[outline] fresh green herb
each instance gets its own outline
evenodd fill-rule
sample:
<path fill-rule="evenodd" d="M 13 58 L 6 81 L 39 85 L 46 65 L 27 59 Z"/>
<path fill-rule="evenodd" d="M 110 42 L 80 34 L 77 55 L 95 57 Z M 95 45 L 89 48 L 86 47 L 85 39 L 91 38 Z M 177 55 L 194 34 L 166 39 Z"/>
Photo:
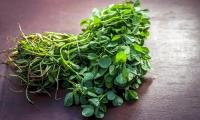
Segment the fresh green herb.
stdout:
<path fill-rule="evenodd" d="M 83 41 L 87 43 L 87 48 L 79 46 L 81 52 L 79 57 L 83 61 L 77 64 L 80 66 L 80 71 L 84 71 L 81 75 L 79 71 L 75 71 L 78 73 L 76 78 L 80 78 L 77 76 L 79 75 L 84 77 L 76 81 L 71 90 L 80 96 L 85 98 L 86 102 L 81 105 L 88 105 L 91 107 L 82 107 L 83 109 L 82 115 L 88 117 L 94 114 L 98 118 L 102 118 L 107 110 L 107 104 L 111 103 L 115 106 L 120 106 L 126 101 L 133 101 L 139 98 L 136 90 L 141 83 L 144 75 L 150 69 L 149 62 L 149 52 L 148 48 L 144 47 L 144 40 L 148 37 L 149 33 L 149 28 L 150 24 L 148 16 L 146 14 L 146 10 L 142 10 L 140 7 L 140 1 L 134 2 L 127 2 L 111 5 L 103 10 L 94 9 L 92 16 L 86 19 L 82 20 L 81 24 L 83 27 L 83 32 L 77 36 L 78 41 Z M 101 92 L 97 92 L 95 88 L 101 89 Z"/>
<path fill-rule="evenodd" d="M 134 1 L 136 2 L 128 1 L 111 5 L 101 10 L 94 9 L 91 17 L 88 18 L 81 21 L 82 31 L 79 35 L 62 34 L 60 33 L 50 32 L 39 34 L 40 33 L 26 35 L 22 33 L 22 40 L 20 40 L 18 45 L 14 50 L 9 60 L 16 70 L 16 76 L 20 78 L 27 89 L 26 90 L 27 99 L 32 102 L 28 94 L 40 92 L 46 93 L 53 88 L 57 90 L 61 84 L 70 91 L 66 95 L 64 101 L 64 106 L 81 105 L 82 109 L 82 115 L 86 117 L 90 117 L 94 115 L 97 118 L 103 118 L 105 113 L 106 113 L 108 104 L 113 104 L 113 106 L 121 106 L 126 101 L 133 101 L 139 98 L 136 90 L 142 82 L 144 76 L 150 68 L 149 62 L 150 58 L 148 48 L 144 46 L 145 39 L 149 36 L 149 31 L 150 23 L 149 18 L 146 14 L 147 10 L 141 10 L 139 0 Z"/>

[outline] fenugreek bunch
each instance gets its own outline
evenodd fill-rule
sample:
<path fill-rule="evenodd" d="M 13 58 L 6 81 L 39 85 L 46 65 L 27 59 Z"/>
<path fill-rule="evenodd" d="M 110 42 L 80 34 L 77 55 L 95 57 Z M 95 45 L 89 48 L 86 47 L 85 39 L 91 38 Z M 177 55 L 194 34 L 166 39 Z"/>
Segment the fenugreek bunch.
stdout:
<path fill-rule="evenodd" d="M 32 34 L 27 35 L 23 34 L 23 39 L 19 41 L 18 46 L 13 50 L 13 54 L 10 58 L 10 63 L 15 66 L 16 72 L 16 76 L 20 78 L 25 86 L 28 100 L 31 101 L 28 95 L 29 93 L 38 92 L 48 93 L 51 89 L 57 89 L 61 84 L 69 91 L 66 95 L 64 101 L 64 106 L 81 105 L 82 109 L 82 115 L 86 117 L 94 116 L 97 118 L 103 118 L 105 113 L 106 113 L 108 104 L 112 104 L 114 106 L 121 106 L 126 101 L 133 101 L 139 99 L 136 91 L 142 82 L 144 76 L 150 68 L 149 63 L 150 57 L 148 48 L 144 46 L 145 39 L 149 36 L 149 31 L 150 23 L 149 18 L 147 15 L 147 10 L 140 9 L 140 2 L 136 0 L 135 2 L 126 1 L 126 2 L 114 4 L 100 10 L 94 9 L 91 17 L 88 18 L 81 21 L 82 31 L 79 35 L 75 35 L 56 33 L 52 32 Z"/>

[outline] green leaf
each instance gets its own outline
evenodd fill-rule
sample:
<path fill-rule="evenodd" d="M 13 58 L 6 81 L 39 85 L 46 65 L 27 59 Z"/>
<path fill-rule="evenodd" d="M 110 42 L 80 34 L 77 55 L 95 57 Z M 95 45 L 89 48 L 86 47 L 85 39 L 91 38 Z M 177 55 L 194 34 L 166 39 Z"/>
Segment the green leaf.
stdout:
<path fill-rule="evenodd" d="M 138 77 L 136 80 L 139 85 L 142 83 L 140 79 Z"/>
<path fill-rule="evenodd" d="M 80 23 L 81 26 L 86 25 L 88 23 L 88 19 L 82 19 Z"/>
<path fill-rule="evenodd" d="M 83 107 L 82 114 L 83 116 L 87 117 L 91 117 L 94 113 L 94 107 L 91 105 L 83 105 L 85 106 L 81 106 Z"/>
<path fill-rule="evenodd" d="M 89 57 L 87 58 L 91 60 L 95 60 L 99 57 L 94 53 L 89 53 L 87 57 Z"/>
<path fill-rule="evenodd" d="M 104 117 L 104 111 L 103 113 L 100 109 L 99 111 L 99 108 L 96 108 L 95 111 L 95 117 L 101 119 Z"/>
<path fill-rule="evenodd" d="M 135 75 L 131 72 L 129 72 L 128 77 L 128 81 L 132 81 Z"/>
<path fill-rule="evenodd" d="M 112 61 L 110 57 L 104 57 L 100 59 L 99 59 L 98 63 L 100 67 L 104 68 L 108 68 L 110 65 Z"/>
<path fill-rule="evenodd" d="M 121 98 L 122 97 L 116 96 L 114 100 L 112 102 L 113 106 L 121 106 L 123 103 L 123 99 Z"/>
<path fill-rule="evenodd" d="M 101 23 L 101 19 L 99 17 L 95 16 L 93 20 L 94 24 L 95 25 L 99 25 Z"/>
<path fill-rule="evenodd" d="M 101 79 L 96 80 L 94 81 L 94 85 L 97 87 L 103 87 L 104 83 Z"/>
<path fill-rule="evenodd" d="M 128 46 L 121 46 L 121 48 L 128 56 L 130 53 L 130 47 Z"/>
<path fill-rule="evenodd" d="M 112 41 L 116 41 L 121 39 L 121 35 L 116 35 L 112 37 Z"/>
<path fill-rule="evenodd" d="M 148 48 L 140 46 L 141 45 L 134 44 L 134 49 L 139 52 L 146 54 L 150 53 L 149 52 Z"/>
<path fill-rule="evenodd" d="M 123 51 L 121 51 L 117 53 L 115 57 L 115 63 L 121 63 L 119 62 L 123 63 L 126 63 L 127 57 L 126 53 Z"/>
<path fill-rule="evenodd" d="M 93 84 L 92 80 L 88 81 L 84 81 L 83 85 L 88 88 L 93 86 Z"/>
<path fill-rule="evenodd" d="M 125 93 L 125 99 L 129 101 L 132 100 L 137 100 L 138 98 L 137 92 L 133 90 L 126 90 Z"/>
<path fill-rule="evenodd" d="M 88 68 L 87 67 L 83 67 L 83 69 L 82 67 L 79 73 L 82 74 L 86 72 Z"/>
<path fill-rule="evenodd" d="M 97 72 L 97 73 L 95 77 L 93 78 L 96 79 L 103 76 L 107 70 L 108 69 L 102 68 Z"/>
<path fill-rule="evenodd" d="M 128 78 L 129 72 L 129 70 L 125 67 L 123 67 L 122 74 L 123 78 Z"/>
<path fill-rule="evenodd" d="M 101 100 L 101 103 L 105 103 L 104 104 L 108 103 L 108 101 L 107 97 L 103 97 Z M 101 105 L 102 107 L 102 104 Z"/>
<path fill-rule="evenodd" d="M 108 42 L 107 48 L 116 48 L 111 51 L 112 52 L 113 52 L 117 51 L 116 46 L 117 48 L 118 44 L 117 42 L 110 42 L 109 44 Z"/>
<path fill-rule="evenodd" d="M 125 35 L 126 40 L 130 41 L 130 43 L 136 42 L 135 41 L 135 40 L 133 36 L 129 35 Z"/>
<path fill-rule="evenodd" d="M 128 80 L 124 79 L 122 74 L 119 74 L 116 78 L 114 82 L 115 84 L 119 86 L 123 86 L 126 85 L 127 81 Z"/>
<path fill-rule="evenodd" d="M 100 111 L 105 112 L 107 112 L 107 108 L 106 104 L 100 104 L 102 105 L 98 107 Z M 104 96 L 104 98 L 105 98 L 105 97 Z"/>
<path fill-rule="evenodd" d="M 100 103 L 98 98 L 92 98 L 88 100 L 90 103 L 97 107 L 97 105 L 98 107 Z"/>
<path fill-rule="evenodd" d="M 69 92 L 71 93 L 66 94 L 64 101 L 64 106 L 66 106 L 67 107 L 72 105 L 73 103 L 73 92 Z"/>
<path fill-rule="evenodd" d="M 139 84 L 136 83 L 132 85 L 134 89 L 138 89 L 139 88 Z"/>
<path fill-rule="evenodd" d="M 107 99 L 110 100 L 114 100 L 116 96 L 114 92 L 112 91 L 108 91 L 107 94 Z"/>
<path fill-rule="evenodd" d="M 150 68 L 149 62 L 145 60 L 143 60 L 142 63 L 142 69 L 146 71 L 148 71 Z"/>
<path fill-rule="evenodd" d="M 97 95 L 95 93 L 88 91 L 87 94 L 88 95 L 92 97 L 97 97 Z"/>
<path fill-rule="evenodd" d="M 88 81 L 93 79 L 94 78 L 94 74 L 92 72 L 88 72 L 84 74 L 83 82 L 84 81 Z"/>
<path fill-rule="evenodd" d="M 80 102 L 80 98 L 78 94 L 74 94 L 74 101 L 77 106 Z"/>
<path fill-rule="evenodd" d="M 103 88 L 95 88 L 95 92 L 98 94 L 103 94 L 104 90 Z"/>
<path fill-rule="evenodd" d="M 87 104 L 88 101 L 87 100 L 84 96 L 80 96 L 80 103 L 83 104 Z"/>
<path fill-rule="evenodd" d="M 109 76 L 105 78 L 105 86 L 108 88 L 112 88 L 113 84 L 113 77 Z"/>
<path fill-rule="evenodd" d="M 134 49 L 139 52 L 143 52 L 143 49 L 140 45 L 134 44 Z"/>
<path fill-rule="evenodd" d="M 109 73 L 110 75 L 114 75 L 115 73 L 115 66 L 113 65 L 112 64 L 109 68 Z"/>

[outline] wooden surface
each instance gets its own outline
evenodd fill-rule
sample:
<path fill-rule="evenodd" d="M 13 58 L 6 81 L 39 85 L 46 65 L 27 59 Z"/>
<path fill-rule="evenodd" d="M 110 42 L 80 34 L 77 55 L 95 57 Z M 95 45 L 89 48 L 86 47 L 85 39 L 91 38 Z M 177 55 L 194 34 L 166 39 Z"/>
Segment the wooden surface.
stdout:
<path fill-rule="evenodd" d="M 152 62 L 152 69 L 146 77 L 145 82 L 139 90 L 140 99 L 137 102 L 124 104 L 122 107 L 110 109 L 106 115 L 104 120 L 200 120 L 200 37 L 200 0 L 144 0 L 142 1 L 144 8 L 150 9 L 151 19 L 152 17 L 151 34 L 147 46 L 151 48 Z M 116 2 L 120 0 L 0 0 L 0 50 L 2 50 L 12 46 L 13 44 L 10 40 L 10 38 L 16 36 L 19 32 L 17 23 L 21 24 L 22 28 L 25 33 L 33 32 L 52 31 L 60 32 L 79 33 L 80 29 L 79 25 L 80 19 L 90 16 L 92 8 L 96 7 L 100 8 Z M 0 120 L 79 120 L 83 118 L 79 107 L 63 108 L 63 100 L 56 101 L 49 97 L 36 95 L 33 98 L 37 105 L 30 105 L 25 98 L 25 93 L 14 93 L 8 88 L 19 89 L 12 82 L 4 77 L 0 77 Z M 5 65 L 0 65 L 0 75 L 7 75 L 8 71 Z M 1 60 L 5 60 L 5 56 L 1 55 Z"/>

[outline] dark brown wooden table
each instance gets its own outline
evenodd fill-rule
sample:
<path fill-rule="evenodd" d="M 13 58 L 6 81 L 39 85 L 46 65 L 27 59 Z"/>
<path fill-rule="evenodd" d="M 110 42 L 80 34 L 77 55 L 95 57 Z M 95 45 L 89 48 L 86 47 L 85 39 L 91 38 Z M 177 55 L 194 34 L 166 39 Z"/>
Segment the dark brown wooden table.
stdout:
<path fill-rule="evenodd" d="M 150 9 L 151 19 L 152 17 L 151 36 L 147 42 L 147 46 L 151 48 L 152 62 L 152 69 L 147 75 L 144 83 L 139 90 L 140 99 L 137 102 L 124 104 L 122 107 L 110 109 L 106 115 L 104 120 L 200 120 L 200 6 L 200 0 L 144 0 L 142 1 L 144 8 Z M 81 19 L 91 15 L 91 10 L 95 7 L 100 8 L 121 0 L 0 0 L 0 50 L 1 50 L 14 46 L 10 39 L 18 34 L 19 34 L 18 23 L 20 23 L 25 33 L 46 31 L 67 32 L 76 34 L 80 32 L 79 23 Z M 38 95 L 34 96 L 33 98 L 36 104 L 34 105 L 29 104 L 25 98 L 24 93 L 16 93 L 11 91 L 10 88 L 17 89 L 14 83 L 2 76 L 8 74 L 8 68 L 2 64 L 0 66 L 0 120 L 79 120 L 83 118 L 79 107 L 63 108 L 63 100 L 57 101 L 46 96 Z M 1 54 L 1 61 L 5 60 L 5 56 Z"/>

